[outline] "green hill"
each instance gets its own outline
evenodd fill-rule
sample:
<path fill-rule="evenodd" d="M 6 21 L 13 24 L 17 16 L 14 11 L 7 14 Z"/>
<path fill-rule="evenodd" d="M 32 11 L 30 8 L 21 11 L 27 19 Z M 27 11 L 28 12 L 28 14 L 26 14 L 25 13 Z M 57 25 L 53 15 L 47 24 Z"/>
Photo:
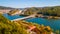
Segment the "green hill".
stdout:
<path fill-rule="evenodd" d="M 53 16 L 60 16 L 60 6 L 53 6 L 51 7 L 36 7 L 26 8 L 26 11 L 24 11 L 24 15 L 30 15 L 35 13 L 39 13 L 44 15 Z"/>

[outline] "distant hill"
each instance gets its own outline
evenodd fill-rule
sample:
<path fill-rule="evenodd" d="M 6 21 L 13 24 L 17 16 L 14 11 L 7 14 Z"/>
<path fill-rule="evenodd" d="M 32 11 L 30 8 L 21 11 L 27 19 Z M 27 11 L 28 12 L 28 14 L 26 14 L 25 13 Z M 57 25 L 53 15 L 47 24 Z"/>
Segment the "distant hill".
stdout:
<path fill-rule="evenodd" d="M 0 6 L 0 9 L 16 9 L 14 8 L 2 6 Z"/>
<path fill-rule="evenodd" d="M 15 9 L 24 10 L 24 8 L 14 8 L 10 7 L 0 6 L 0 9 Z"/>

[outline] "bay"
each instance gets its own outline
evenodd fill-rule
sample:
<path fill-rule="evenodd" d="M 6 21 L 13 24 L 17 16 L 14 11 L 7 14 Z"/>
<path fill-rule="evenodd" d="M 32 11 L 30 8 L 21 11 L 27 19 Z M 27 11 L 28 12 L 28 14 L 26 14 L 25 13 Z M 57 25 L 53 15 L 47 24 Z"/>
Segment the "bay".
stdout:
<path fill-rule="evenodd" d="M 56 30 L 60 30 L 60 19 L 51 19 L 39 18 L 29 18 L 31 19 L 26 19 L 26 21 L 34 23 L 42 24 L 46 26 L 50 26 L 52 29 Z M 7 14 L 3 14 L 3 16 L 9 19 L 10 20 L 11 20 L 24 17 L 25 16 L 21 16 L 17 15 L 11 16 Z"/>

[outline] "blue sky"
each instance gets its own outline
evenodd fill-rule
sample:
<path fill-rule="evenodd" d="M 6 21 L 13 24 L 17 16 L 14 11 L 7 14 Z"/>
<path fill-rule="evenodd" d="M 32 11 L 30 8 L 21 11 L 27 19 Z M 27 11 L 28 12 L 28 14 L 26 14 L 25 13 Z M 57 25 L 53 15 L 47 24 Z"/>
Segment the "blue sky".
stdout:
<path fill-rule="evenodd" d="M 19 8 L 32 7 L 39 7 L 52 6 L 60 6 L 60 0 L 0 0 L 0 6 L 5 6 L 10 7 Z"/>

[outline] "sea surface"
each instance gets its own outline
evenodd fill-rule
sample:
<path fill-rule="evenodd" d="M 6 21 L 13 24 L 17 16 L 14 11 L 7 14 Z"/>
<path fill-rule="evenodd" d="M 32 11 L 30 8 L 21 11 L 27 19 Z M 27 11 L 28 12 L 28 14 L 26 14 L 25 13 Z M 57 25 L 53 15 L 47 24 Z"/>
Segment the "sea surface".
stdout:
<path fill-rule="evenodd" d="M 60 19 L 51 19 L 39 18 L 29 18 L 31 19 L 26 19 L 26 21 L 31 22 L 32 22 L 45 25 L 45 26 L 49 26 L 53 29 L 56 30 L 60 30 Z M 7 14 L 3 14 L 3 16 L 9 19 L 10 20 L 11 20 L 19 18 L 23 18 L 25 16 L 21 16 L 17 15 L 11 16 Z"/>

